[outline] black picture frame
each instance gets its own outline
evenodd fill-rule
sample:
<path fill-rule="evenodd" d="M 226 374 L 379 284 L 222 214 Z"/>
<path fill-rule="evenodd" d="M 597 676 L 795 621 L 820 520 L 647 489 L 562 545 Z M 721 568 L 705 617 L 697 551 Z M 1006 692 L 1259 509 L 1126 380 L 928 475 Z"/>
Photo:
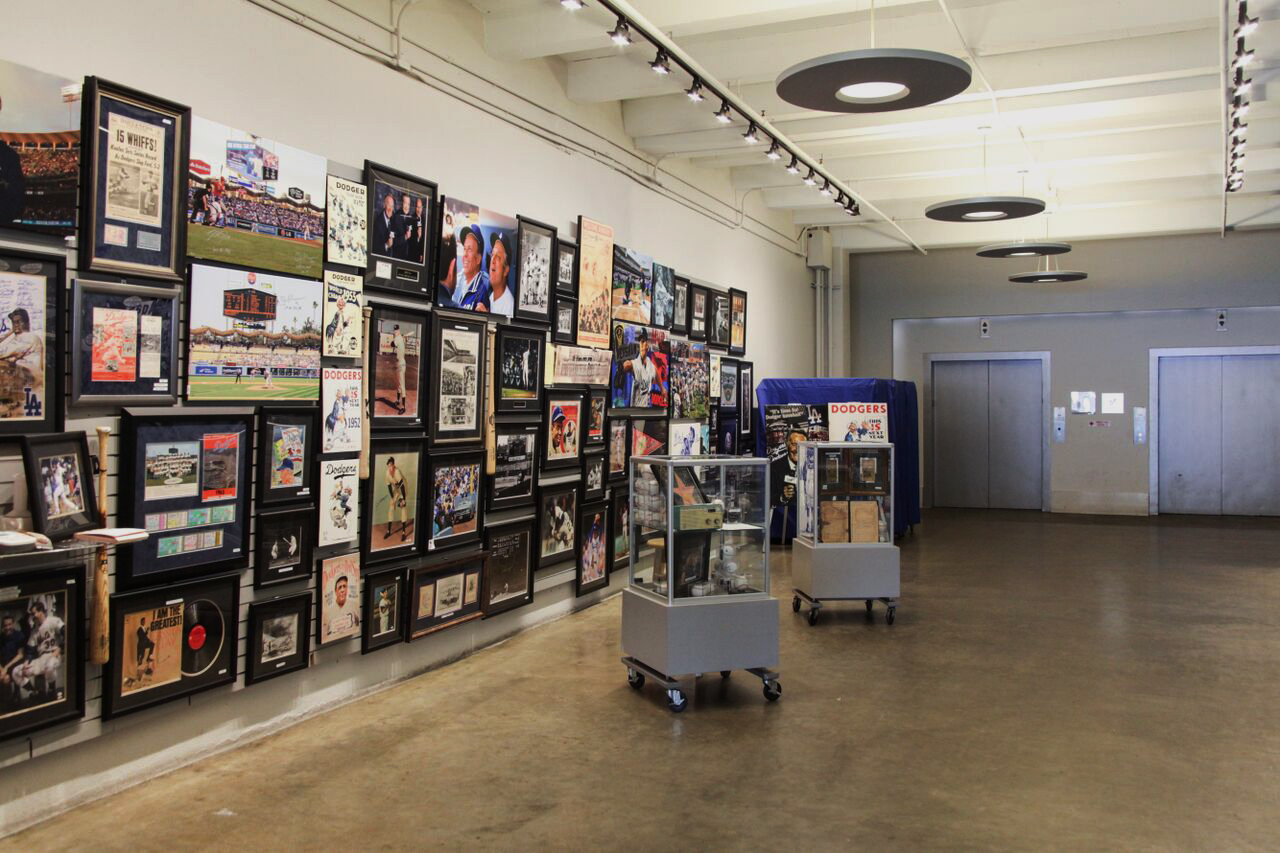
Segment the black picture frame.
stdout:
<path fill-rule="evenodd" d="M 101 523 L 95 492 L 95 482 L 86 433 L 80 431 L 24 436 L 21 441 L 23 462 L 32 521 L 35 531 L 45 535 L 55 542 L 68 539 L 79 532 L 100 527 Z"/>
<path fill-rule="evenodd" d="M 0 247 L 0 278 L 11 280 L 13 284 L 12 303 L 0 304 L 0 319 L 6 332 L 12 329 L 11 312 L 22 311 L 27 315 L 28 331 L 35 326 L 25 305 L 43 304 L 43 376 L 37 377 L 30 369 L 13 363 L 0 380 L 0 435 L 26 435 L 56 431 L 62 422 L 63 382 L 63 295 L 66 279 L 66 261 L 61 256 L 13 251 Z M 40 300 L 38 290 L 42 285 L 44 291 Z"/>
<path fill-rule="evenodd" d="M 606 446 L 606 467 L 609 484 L 626 484 L 629 479 L 629 463 L 632 443 L 630 419 L 624 418 L 611 418 L 608 427 L 608 436 Z"/>
<path fill-rule="evenodd" d="M 405 641 L 409 642 L 481 616 L 481 591 L 487 551 L 473 551 L 418 565 L 410 570 L 408 588 L 409 594 L 405 625 Z"/>
<path fill-rule="evenodd" d="M 739 362 L 735 359 L 723 356 L 720 360 L 720 387 L 718 391 L 718 407 L 725 412 L 736 412 L 738 408 L 740 387 L 739 380 Z"/>
<path fill-rule="evenodd" d="M 361 514 L 361 553 L 366 564 L 406 558 L 423 552 L 425 538 L 422 524 L 424 496 L 424 474 L 428 466 L 427 442 L 424 436 L 402 435 L 381 435 L 371 438 L 369 445 L 369 476 L 364 484 L 364 504 Z"/>
<path fill-rule="evenodd" d="M 576 467 L 580 464 L 585 436 L 583 411 L 585 407 L 584 396 L 580 389 L 547 389 L 544 402 L 544 422 L 546 426 L 542 442 L 542 467 L 548 470 L 569 467 Z"/>
<path fill-rule="evenodd" d="M 690 281 L 686 278 L 676 274 L 673 279 L 673 320 L 671 328 L 672 333 L 676 335 L 687 335 L 689 330 Z"/>
<path fill-rule="evenodd" d="M 486 406 L 484 383 L 488 345 L 486 320 L 437 310 L 432 314 L 432 342 L 431 357 L 434 370 L 434 380 L 431 386 L 431 415 L 429 432 L 432 448 L 480 444 L 484 435 Z M 463 342 L 470 346 L 459 347 Z"/>
<path fill-rule="evenodd" d="M 672 268 L 654 261 L 652 266 L 653 288 L 652 326 L 666 330 L 671 330 L 673 325 L 675 308 L 674 272 Z"/>
<path fill-rule="evenodd" d="M 497 332 L 495 355 L 497 362 L 494 366 L 496 378 L 496 412 L 501 413 L 538 413 L 540 409 L 546 353 L 546 333 L 544 329 L 534 329 L 513 325 L 503 324 L 498 327 Z M 526 353 L 530 354 L 527 367 L 521 360 Z"/>
<path fill-rule="evenodd" d="M 555 288 L 556 294 L 563 294 L 571 298 L 577 297 L 577 284 L 578 266 L 577 262 L 578 248 L 576 243 L 560 238 L 557 234 L 556 249 L 556 267 Z"/>
<path fill-rule="evenodd" d="M 576 341 L 578 306 L 577 299 L 561 294 L 557 294 L 555 302 L 555 308 L 552 320 L 552 342 L 576 345 Z"/>
<path fill-rule="evenodd" d="M 629 564 L 631 555 L 630 528 L 630 496 L 625 489 L 614 492 L 610 502 L 611 529 L 609 559 L 610 571 L 620 570 Z"/>
<path fill-rule="evenodd" d="M 257 511 L 253 568 L 254 589 L 261 589 L 311 578 L 316 527 L 315 508 L 310 504 Z"/>
<path fill-rule="evenodd" d="M 318 416 L 316 408 L 296 406 L 289 407 L 263 406 L 258 409 L 257 420 L 258 449 L 257 460 L 257 506 L 261 508 L 301 503 L 314 504 L 317 492 Z"/>
<path fill-rule="evenodd" d="M 487 506 L 490 511 L 526 506 L 531 506 L 535 504 L 541 427 L 538 421 L 500 421 L 495 424 L 495 472 L 489 479 L 489 487 L 487 491 Z"/>
<path fill-rule="evenodd" d="M 72 407 L 102 405 L 108 406 L 141 405 L 174 406 L 178 399 L 178 339 L 180 319 L 180 290 L 174 287 L 108 282 L 76 277 L 72 287 L 70 354 L 71 364 L 70 401 Z M 110 338 L 105 328 L 101 334 L 94 318 L 99 310 L 110 312 Z M 126 378 L 126 370 L 133 373 L 133 379 Z M 95 347 L 101 351 L 95 358 Z"/>
<path fill-rule="evenodd" d="M 412 296 L 430 301 L 434 292 L 436 237 L 439 233 L 440 201 L 437 183 L 367 160 L 364 164 L 364 182 L 368 195 L 366 287 Z M 383 208 L 380 197 L 384 198 L 394 190 L 428 200 L 430 210 L 425 210 L 421 222 L 415 222 L 409 227 L 421 229 L 421 263 L 412 258 L 397 257 L 397 248 L 394 242 L 389 252 L 385 247 Z"/>
<path fill-rule="evenodd" d="M 541 487 L 538 496 L 538 520 L 537 563 L 539 568 L 546 568 L 575 558 L 577 515 L 578 506 L 581 502 L 577 483 L 566 483 Z"/>
<path fill-rule="evenodd" d="M 81 272 L 183 281 L 186 258 L 186 201 L 191 122 L 191 108 L 93 76 L 85 77 L 82 93 L 80 206 L 78 268 Z M 117 136 L 123 146 L 134 148 L 131 158 L 117 161 L 116 174 L 125 178 L 119 185 L 129 187 L 131 177 L 138 181 L 135 217 L 108 216 L 109 180 L 112 172 L 110 151 L 112 119 L 120 119 Z M 155 136 L 159 134 L 161 186 L 154 189 L 154 212 L 149 212 L 141 187 L 142 171 L 138 161 L 150 159 Z M 129 212 L 123 207 L 117 214 Z"/>
<path fill-rule="evenodd" d="M 132 463 L 120 465 L 118 494 L 134 496 L 117 504 L 118 525 L 148 529 L 152 536 L 117 552 L 116 580 L 118 589 L 131 589 L 246 567 L 249 557 L 249 513 L 255 412 L 247 408 L 199 408 L 163 409 L 125 408 L 120 423 L 119 459 Z M 146 484 L 147 446 L 154 447 L 152 470 L 168 467 L 171 475 L 164 479 L 182 482 Z M 235 494 L 225 498 L 229 477 L 225 462 L 235 436 Z M 198 454 L 193 464 L 188 458 L 193 444 Z M 221 471 L 211 489 L 209 474 Z M 186 527 L 171 524 L 179 514 Z M 182 529 L 199 532 L 179 534 Z"/>
<path fill-rule="evenodd" d="M 515 251 L 518 256 L 516 265 L 518 286 L 515 296 L 514 319 L 546 326 L 551 324 L 557 280 L 556 266 L 558 259 L 556 227 L 518 214 L 517 219 L 518 225 Z M 526 250 L 526 239 L 527 235 L 540 235 L 548 240 L 548 253 L 545 263 L 545 269 L 539 271 L 539 264 L 531 264 L 531 256 Z M 545 292 L 543 296 L 544 310 L 524 307 L 526 288 L 545 274 Z"/>
<path fill-rule="evenodd" d="M 579 597 L 608 586 L 610 581 L 611 519 L 609 503 L 605 501 L 585 502 L 580 504 L 576 533 L 577 539 L 576 545 L 577 565 L 575 576 L 575 595 Z M 595 574 L 598 568 L 599 576 Z"/>
<path fill-rule="evenodd" d="M 41 654 L 34 658 L 23 657 L 9 666 L 11 659 L 1 662 L 11 682 L 6 684 L 3 699 L 0 703 L 0 742 L 83 717 L 85 696 L 85 566 L 78 559 L 74 563 L 0 575 L 0 617 L 14 620 L 14 627 L 27 638 L 47 624 L 51 617 L 61 621 L 61 636 L 35 650 Z M 56 655 L 63 670 L 52 680 L 40 667 L 40 662 L 49 654 Z M 19 669 L 23 682 L 31 687 L 26 696 L 16 690 L 12 682 L 13 676 Z M 44 615 L 40 625 L 36 625 L 36 614 L 42 606 Z M 25 649 L 25 642 L 18 646 L 19 653 Z"/>
<path fill-rule="evenodd" d="M 709 345 L 723 351 L 729 351 L 731 339 L 730 297 L 728 292 L 708 289 L 710 295 L 708 306 L 707 328 Z"/>
<path fill-rule="evenodd" d="M 483 482 L 484 450 L 465 450 L 450 453 L 437 452 L 431 453 L 429 465 L 430 477 L 423 485 L 424 509 L 430 512 L 428 551 L 433 552 L 480 541 L 483 530 Z M 459 476 L 471 480 L 473 493 L 468 496 L 464 492 L 456 491 Z M 460 505 L 457 498 L 468 497 L 467 501 Z"/>
<path fill-rule="evenodd" d="M 588 387 L 585 396 L 585 423 L 583 443 L 586 448 L 599 447 L 605 444 L 607 438 L 608 404 L 609 395 L 606 389 Z"/>
<path fill-rule="evenodd" d="M 667 417 L 657 415 L 633 418 L 631 422 L 631 444 L 630 457 L 641 456 L 659 456 L 667 454 L 669 441 L 669 421 Z M 638 446 L 642 440 L 647 447 L 643 448 Z"/>
<path fill-rule="evenodd" d="M 739 433 L 741 438 L 746 438 L 751 436 L 753 432 L 753 416 L 755 407 L 754 368 L 754 362 L 742 360 L 738 363 L 739 377 L 739 397 L 738 401 L 739 423 Z"/>
<path fill-rule="evenodd" d="M 582 467 L 582 490 L 583 500 L 587 501 L 603 499 L 608 488 L 608 476 L 604 452 L 598 452 L 584 453 Z"/>
<path fill-rule="evenodd" d="M 747 310 L 748 294 L 741 289 L 730 288 L 729 293 L 730 306 L 729 310 L 730 324 L 730 335 L 728 345 L 728 351 L 730 355 L 739 356 L 745 355 L 746 350 Z M 740 344 L 735 344 L 733 340 L 735 330 L 738 326 L 738 318 L 740 314 L 742 339 Z M 740 311 L 738 305 L 740 299 Z"/>
<path fill-rule="evenodd" d="M 404 642 L 404 627 L 406 580 L 406 567 L 402 565 L 396 567 L 372 569 L 366 572 L 363 582 L 364 592 L 361 643 L 361 655 L 366 654 Z"/>
<path fill-rule="evenodd" d="M 704 286 L 690 283 L 688 299 L 688 318 L 686 334 L 691 341 L 710 341 L 709 324 L 711 304 L 711 294 L 710 289 Z"/>
<path fill-rule="evenodd" d="M 735 413 L 726 411 L 717 424 L 716 437 L 717 445 L 713 452 L 718 454 L 735 456 L 740 455 L 738 427 L 738 421 Z"/>
<path fill-rule="evenodd" d="M 111 651 L 102 678 L 102 717 L 109 719 L 234 682 L 237 675 L 237 661 L 239 610 L 239 575 L 235 573 L 172 585 L 167 585 L 111 595 L 110 603 Z"/>
<path fill-rule="evenodd" d="M 369 394 L 370 428 L 375 431 L 387 430 L 427 432 L 429 420 L 431 364 L 428 349 L 431 332 L 431 323 L 428 314 L 383 304 L 370 299 L 369 342 Z M 405 367 L 402 393 L 398 350 L 403 350 Z M 401 340 L 397 343 L 397 331 Z"/>
<path fill-rule="evenodd" d="M 535 519 L 529 517 L 486 527 L 485 545 L 488 555 L 485 563 L 484 580 L 481 598 L 481 609 L 486 618 L 531 604 L 534 596 Z"/>
<path fill-rule="evenodd" d="M 308 591 L 254 602 L 249 605 L 245 674 L 246 686 L 308 668 L 311 646 L 311 629 L 312 592 Z M 268 648 L 267 628 L 272 631 L 271 648 Z"/>

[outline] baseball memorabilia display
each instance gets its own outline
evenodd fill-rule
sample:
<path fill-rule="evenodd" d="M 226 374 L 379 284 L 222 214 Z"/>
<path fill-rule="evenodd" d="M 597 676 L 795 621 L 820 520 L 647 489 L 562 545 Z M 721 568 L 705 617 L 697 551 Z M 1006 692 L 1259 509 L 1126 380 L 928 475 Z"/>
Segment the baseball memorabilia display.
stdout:
<path fill-rule="evenodd" d="M 537 442 L 540 429 L 539 423 L 535 421 L 524 423 L 499 422 L 495 426 L 496 465 L 488 495 L 489 509 L 494 510 L 533 504 L 536 478 Z"/>
<path fill-rule="evenodd" d="M 361 637 L 361 653 L 366 654 L 404 641 L 402 629 L 405 599 L 405 580 L 406 572 L 403 566 L 387 569 L 371 570 L 364 578 L 365 594 L 363 616 L 363 631 Z"/>
<path fill-rule="evenodd" d="M 532 517 L 485 528 L 485 547 L 489 555 L 486 561 L 481 606 L 486 617 L 517 608 L 532 602 L 534 585 L 534 546 L 535 524 Z"/>
<path fill-rule="evenodd" d="M 51 75 L 17 63 L 0 60 L 0 146 L 0 228 L 67 236 L 75 233 L 78 188 L 80 175 L 80 109 L 68 106 L 81 98 L 80 82 Z"/>
<path fill-rule="evenodd" d="M 118 525 L 147 529 L 149 537 L 117 552 L 116 575 L 117 589 L 159 584 L 224 570 L 244 568 L 249 556 L 249 499 L 254 420 L 252 409 L 197 408 L 160 411 L 131 407 L 121 416 L 119 494 L 134 496 L 117 504 Z"/>
<path fill-rule="evenodd" d="M 575 578 L 576 595 L 580 596 L 604 587 L 609 584 L 610 514 L 608 502 L 601 502 L 580 505 L 577 528 L 577 570 Z"/>
<path fill-rule="evenodd" d="M 480 616 L 480 591 L 485 564 L 485 552 L 473 552 L 415 568 L 411 571 L 409 584 L 410 596 L 406 620 L 405 639 L 409 641 Z"/>
<path fill-rule="evenodd" d="M 574 483 L 561 485 L 541 487 L 538 499 L 538 518 L 539 532 L 538 567 L 543 568 L 572 558 L 576 541 L 576 527 L 578 500 L 578 490 Z"/>
<path fill-rule="evenodd" d="M 578 314 L 576 340 L 577 345 L 604 349 L 609 347 L 610 317 L 610 297 L 613 279 L 614 233 L 611 227 L 580 216 L 578 222 Z"/>
<path fill-rule="evenodd" d="M 326 367 L 322 369 L 321 440 L 321 453 L 333 453 L 356 452 L 361 449 L 365 407 L 361 395 L 364 371 L 359 367 Z"/>
<path fill-rule="evenodd" d="M 0 662 L 4 677 L 3 688 L 0 692 L 0 740 L 29 733 L 55 724 L 82 717 L 84 712 L 84 661 L 81 653 L 84 643 L 84 565 L 78 562 L 71 566 L 54 568 L 45 567 L 28 573 L 5 575 L 0 584 L 0 619 L 5 660 Z"/>
<path fill-rule="evenodd" d="M 735 289 L 729 289 L 729 323 L 730 329 L 728 346 L 730 355 L 740 356 L 745 354 L 746 346 L 747 294 L 743 291 Z"/>
<path fill-rule="evenodd" d="M 653 322 L 653 261 L 650 256 L 615 244 L 613 248 L 612 279 L 612 318 L 616 321 L 647 325 Z"/>
<path fill-rule="evenodd" d="M 364 511 L 363 549 L 366 563 L 417 553 L 423 544 L 418 522 L 421 515 L 422 477 L 426 467 L 425 439 L 421 437 L 385 438 L 372 439 L 370 473 Z"/>
<path fill-rule="evenodd" d="M 355 542 L 359 536 L 360 522 L 358 458 L 323 459 L 320 463 L 319 489 L 320 505 L 317 546 L 321 547 Z"/>
<path fill-rule="evenodd" d="M 65 263 L 61 257 L 10 252 L 0 248 L 0 434 L 27 434 L 56 430 L 62 396 L 60 392 L 62 371 L 62 295 L 65 279 Z"/>
<path fill-rule="evenodd" d="M 701 436 L 701 422 L 694 420 L 679 420 L 672 418 L 669 423 L 669 442 L 671 446 L 671 455 L 678 456 L 694 456 L 701 455 L 703 451 Z M 708 452 L 713 452 L 709 447 Z"/>
<path fill-rule="evenodd" d="M 108 719 L 235 681 L 237 673 L 239 574 L 228 574 L 212 578 L 113 595 L 110 600 L 112 649 L 102 675 L 102 717 Z"/>
<path fill-rule="evenodd" d="M 187 254 L 194 258 L 239 265 L 318 280 L 322 274 L 325 236 L 326 158 L 197 116 L 192 122 L 189 171 L 185 210 L 187 221 Z"/>
<path fill-rule="evenodd" d="M 673 276 L 673 296 L 674 304 L 671 331 L 677 335 L 687 335 L 689 331 L 689 294 L 690 284 L 687 278 Z"/>
<path fill-rule="evenodd" d="M 554 251 L 556 244 L 556 228 L 519 215 L 518 220 L 518 253 L 516 302 L 514 316 L 519 319 L 546 324 L 551 321 L 551 305 L 556 272 Z"/>
<path fill-rule="evenodd" d="M 86 435 L 82 431 L 22 437 L 22 455 L 33 528 L 56 542 L 70 538 L 77 532 L 98 528 L 100 520 Z"/>
<path fill-rule="evenodd" d="M 613 328 L 613 356 L 611 372 L 611 409 L 663 409 L 667 407 L 669 388 L 669 356 L 670 348 L 666 331 L 625 323 L 614 323 Z"/>
<path fill-rule="evenodd" d="M 316 445 L 317 418 L 315 409 L 299 407 L 263 407 L 259 410 L 258 425 L 259 446 L 258 467 L 258 507 L 271 506 L 301 502 L 314 503 L 316 493 L 314 461 L 319 452 Z"/>
<path fill-rule="evenodd" d="M 361 356 L 363 348 L 362 309 L 362 279 L 358 276 L 333 270 L 326 270 L 324 274 L 323 347 L 322 354 L 327 357 L 356 358 Z"/>
<path fill-rule="evenodd" d="M 670 414 L 674 418 L 704 419 L 709 414 L 709 366 L 706 344 L 694 341 L 672 340 L 669 369 L 670 379 Z"/>
<path fill-rule="evenodd" d="M 364 268 L 367 262 L 367 225 L 368 213 L 367 188 L 361 183 L 332 175 L 327 175 L 326 231 L 326 260 L 331 263 Z"/>
<path fill-rule="evenodd" d="M 188 292 L 187 361 L 187 400 L 205 402 L 294 400 L 316 400 L 319 394 L 323 289 L 321 282 L 253 271 L 193 264 Z"/>
<path fill-rule="evenodd" d="M 576 244 L 557 237 L 556 246 L 557 255 L 556 270 L 556 292 L 572 297 L 577 295 L 576 276 L 578 270 L 577 257 L 578 250 Z"/>
<path fill-rule="evenodd" d="M 666 418 L 636 418 L 631 421 L 631 456 L 658 456 L 667 454 L 668 436 L 668 422 Z"/>
<path fill-rule="evenodd" d="M 308 505 L 257 513 L 256 519 L 256 544 L 254 562 L 254 587 L 258 589 L 278 584 L 310 578 L 312 570 L 312 543 L 315 533 L 314 507 Z"/>
<path fill-rule="evenodd" d="M 362 582 L 359 554 L 344 554 L 322 560 L 319 565 L 317 613 L 317 642 L 320 646 L 360 635 Z"/>
<path fill-rule="evenodd" d="M 184 221 L 192 120 L 190 108 L 90 76 L 84 80 L 81 126 L 80 228 L 78 269 L 82 272 L 140 276 L 181 281 L 186 257 L 190 252 Z"/>
<path fill-rule="evenodd" d="M 483 456 L 482 451 L 461 451 L 448 453 L 435 452 L 431 455 L 429 480 L 427 484 L 431 497 L 431 528 L 428 548 L 432 550 L 475 542 L 480 539 L 481 501 L 481 483 Z"/>
<path fill-rule="evenodd" d="M 675 305 L 674 276 L 674 269 L 653 261 L 652 267 L 653 273 L 653 316 L 652 325 L 664 329 L 670 330 L 673 325 Z"/>
<path fill-rule="evenodd" d="M 432 355 L 436 369 L 436 378 L 431 387 L 432 419 L 431 436 L 432 446 L 479 443 L 483 435 L 484 400 L 480 383 L 485 367 L 485 322 L 437 311 L 432 316 Z"/>
<path fill-rule="evenodd" d="M 428 374 L 424 345 L 428 321 L 425 314 L 391 308 L 374 304 L 371 319 L 370 359 L 371 363 L 370 392 L 371 426 L 374 430 L 393 429 L 421 431 L 425 429 Z"/>
<path fill-rule="evenodd" d="M 521 328 L 517 326 L 503 325 L 497 330 L 497 362 L 498 380 L 497 409 L 498 413 L 511 412 L 536 413 L 539 409 L 538 403 L 542 390 L 545 331 Z"/>
<path fill-rule="evenodd" d="M 368 222 L 366 286 L 420 297 L 431 294 L 434 289 L 430 274 L 434 241 L 429 233 L 436 214 L 438 190 L 435 183 L 365 160 L 365 182 L 368 192 Z"/>
<path fill-rule="evenodd" d="M 169 287 L 152 287 L 78 279 L 73 283 L 71 317 L 71 405 L 174 405 L 177 401 L 179 289 Z"/>
<path fill-rule="evenodd" d="M 543 468 L 573 467 L 578 464 L 581 457 L 584 426 L 583 409 L 583 395 L 579 392 L 569 392 L 558 390 L 548 391 L 545 405 L 546 417 L 546 435 L 544 441 Z"/>
<path fill-rule="evenodd" d="M 246 685 L 307 668 L 309 660 L 311 638 L 310 625 L 312 592 L 301 593 L 253 603 L 249 605 L 245 677 Z"/>

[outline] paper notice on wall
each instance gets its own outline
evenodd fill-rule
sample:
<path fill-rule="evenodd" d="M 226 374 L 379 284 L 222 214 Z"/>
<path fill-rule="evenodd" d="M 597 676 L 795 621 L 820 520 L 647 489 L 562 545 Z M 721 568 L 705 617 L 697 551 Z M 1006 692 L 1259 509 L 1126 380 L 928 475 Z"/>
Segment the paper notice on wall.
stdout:
<path fill-rule="evenodd" d="M 884 443 L 888 441 L 887 429 L 888 413 L 887 403 L 860 402 L 828 403 L 828 427 L 831 440 L 836 441 L 871 443 Z"/>
<path fill-rule="evenodd" d="M 144 378 L 159 378 L 161 374 L 161 356 L 163 325 L 163 318 L 155 315 L 142 315 L 140 318 L 139 375 Z"/>

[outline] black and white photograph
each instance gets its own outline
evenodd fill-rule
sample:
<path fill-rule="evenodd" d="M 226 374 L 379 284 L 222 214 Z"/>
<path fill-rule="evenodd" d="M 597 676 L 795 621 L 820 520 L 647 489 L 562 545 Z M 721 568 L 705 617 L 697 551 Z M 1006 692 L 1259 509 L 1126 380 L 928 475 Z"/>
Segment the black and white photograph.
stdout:
<path fill-rule="evenodd" d="M 577 247 L 574 243 L 557 238 L 556 291 L 571 297 L 576 295 L 576 289 L 575 276 L 577 268 Z"/>
<path fill-rule="evenodd" d="M 430 232 L 436 216 L 437 184 L 366 160 L 364 182 L 368 190 L 366 286 L 420 296 L 431 294 L 434 290 L 430 268 L 435 242 Z"/>
<path fill-rule="evenodd" d="M 700 285 L 690 284 L 688 291 L 689 306 L 687 334 L 690 340 L 697 341 L 710 341 L 708 322 L 711 297 L 709 289 Z"/>
<path fill-rule="evenodd" d="M 544 487 L 540 490 L 538 501 L 539 544 L 538 551 L 538 567 L 543 568 L 573 558 L 576 539 L 575 529 L 579 496 L 576 484 L 568 484 Z"/>
<path fill-rule="evenodd" d="M 552 341 L 556 343 L 575 344 L 578 306 L 576 299 L 562 295 L 558 295 L 555 300 L 555 312 L 553 320 Z"/>
<path fill-rule="evenodd" d="M 308 505 L 259 512 L 256 518 L 256 546 L 254 564 L 254 587 L 259 588 L 310 578 L 312 567 L 312 541 L 316 525 L 313 506 Z"/>
<path fill-rule="evenodd" d="M 555 262 L 556 228 L 519 215 L 518 220 L 518 259 L 515 318 L 545 324 L 550 322 L 553 290 L 555 285 Z"/>
<path fill-rule="evenodd" d="M 364 268 L 367 262 L 367 228 L 368 208 L 367 189 L 363 183 L 327 174 L 326 235 L 326 260 L 331 263 Z"/>
<path fill-rule="evenodd" d="M 655 261 L 652 266 L 654 287 L 653 304 L 653 318 L 652 325 L 665 329 L 672 329 L 675 309 L 674 270 Z"/>
<path fill-rule="evenodd" d="M 533 597 L 534 545 L 535 525 L 533 517 L 490 526 L 486 529 L 485 544 L 488 555 L 486 560 L 482 596 L 482 609 L 487 617 L 532 603 Z"/>
<path fill-rule="evenodd" d="M 468 551 L 446 559 L 435 560 L 425 565 L 418 565 L 409 570 L 408 596 L 404 634 L 406 641 L 412 641 L 432 633 L 480 616 L 480 589 L 486 561 L 482 553 Z"/>
<path fill-rule="evenodd" d="M 711 345 L 721 349 L 728 350 L 731 345 L 731 305 L 729 293 L 719 291 L 710 291 L 708 335 L 708 339 Z"/>
<path fill-rule="evenodd" d="M 606 489 L 606 456 L 603 452 L 587 454 L 583 459 L 583 479 L 582 496 L 584 500 L 596 500 L 604 497 Z"/>
<path fill-rule="evenodd" d="M 529 505 L 534 503 L 535 476 L 540 425 L 536 422 L 514 423 L 498 422 L 495 426 L 495 472 L 491 479 L 492 484 L 489 493 L 489 509 L 494 510 Z"/>
<path fill-rule="evenodd" d="M 745 438 L 753 433 L 753 415 L 755 407 L 754 374 L 754 366 L 752 361 L 740 361 L 738 365 L 739 375 L 738 409 L 739 413 L 739 431 L 740 437 Z M 744 445 L 749 442 L 740 442 Z"/>
<path fill-rule="evenodd" d="M 311 639 L 310 627 L 312 594 L 310 590 L 296 594 L 255 602 L 249 605 L 248 622 L 248 642 L 245 677 L 248 685 L 306 668 L 309 662 Z"/>
<path fill-rule="evenodd" d="M 363 583 L 365 593 L 362 632 L 361 653 L 365 654 L 403 642 L 403 628 L 404 598 L 406 570 L 402 565 L 393 568 L 372 570 L 366 574 Z"/>
<path fill-rule="evenodd" d="M 673 295 L 674 305 L 671 331 L 677 335 L 687 335 L 689 330 L 689 281 L 685 278 L 678 276 L 673 276 Z"/>
<path fill-rule="evenodd" d="M 435 382 L 432 386 L 432 411 L 433 425 L 431 432 L 433 446 L 453 444 L 478 443 L 482 437 L 483 401 L 479 383 L 484 373 L 484 350 L 486 325 L 483 320 L 456 318 L 438 310 L 433 313 L 433 355 L 438 366 Z"/>
<path fill-rule="evenodd" d="M 498 377 L 497 412 L 538 412 L 544 372 L 543 365 L 546 331 L 502 324 L 497 331 L 496 352 Z"/>
<path fill-rule="evenodd" d="M 33 731 L 83 715 L 84 694 L 83 649 L 84 601 L 84 565 L 79 564 L 69 568 L 43 568 L 29 574 L 5 575 L 0 591 L 0 740 Z"/>

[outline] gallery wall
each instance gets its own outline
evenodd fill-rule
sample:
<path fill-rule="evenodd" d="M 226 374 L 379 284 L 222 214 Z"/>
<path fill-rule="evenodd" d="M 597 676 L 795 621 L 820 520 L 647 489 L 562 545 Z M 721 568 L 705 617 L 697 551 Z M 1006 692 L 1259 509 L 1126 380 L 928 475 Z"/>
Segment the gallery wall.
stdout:
<path fill-rule="evenodd" d="M 482 16 L 462 2 L 429 2 L 414 8 L 411 30 L 450 64 L 411 46 L 405 52 L 412 64 L 439 72 L 435 89 L 348 49 L 336 32 L 364 32 L 370 42 L 381 32 L 343 6 L 322 0 L 289 4 L 315 18 L 290 20 L 245 0 L 178 2 L 117 0 L 6 8 L 3 58 L 74 79 L 93 74 L 190 105 L 196 115 L 238 126 L 327 157 L 334 173 L 348 172 L 368 158 L 435 180 L 445 195 L 455 195 L 512 215 L 523 214 L 555 225 L 571 240 L 579 213 L 612 225 L 619 243 L 638 248 L 695 280 L 748 291 L 748 357 L 755 361 L 757 378 L 811 374 L 813 350 L 793 343 L 810 337 L 813 322 L 805 268 L 791 229 L 775 215 L 749 203 L 745 216 L 735 216 L 732 193 L 723 174 L 646 170 L 634 151 L 628 153 L 616 108 L 573 106 L 562 96 L 556 68 L 549 63 L 501 63 L 482 53 Z M 525 627 L 563 615 L 621 588 L 621 574 L 604 593 L 575 600 L 572 563 L 538 572 L 533 606 L 484 621 L 471 622 L 427 640 L 362 659 L 357 645 L 320 649 L 313 668 L 245 690 L 240 684 L 104 723 L 97 712 L 98 677 L 91 667 L 86 721 L 0 745 L 0 832 L 7 832 L 109 790 L 131 784 L 476 650 Z M 114 413 L 68 419 L 67 428 L 92 430 L 99 422 L 117 426 Z M 349 8 L 386 18 L 388 3 L 367 3 Z M 114 473 L 108 509 L 115 510 Z M 251 597 L 246 579 L 241 610 Z M 118 465 L 113 438 L 111 470 Z"/>

